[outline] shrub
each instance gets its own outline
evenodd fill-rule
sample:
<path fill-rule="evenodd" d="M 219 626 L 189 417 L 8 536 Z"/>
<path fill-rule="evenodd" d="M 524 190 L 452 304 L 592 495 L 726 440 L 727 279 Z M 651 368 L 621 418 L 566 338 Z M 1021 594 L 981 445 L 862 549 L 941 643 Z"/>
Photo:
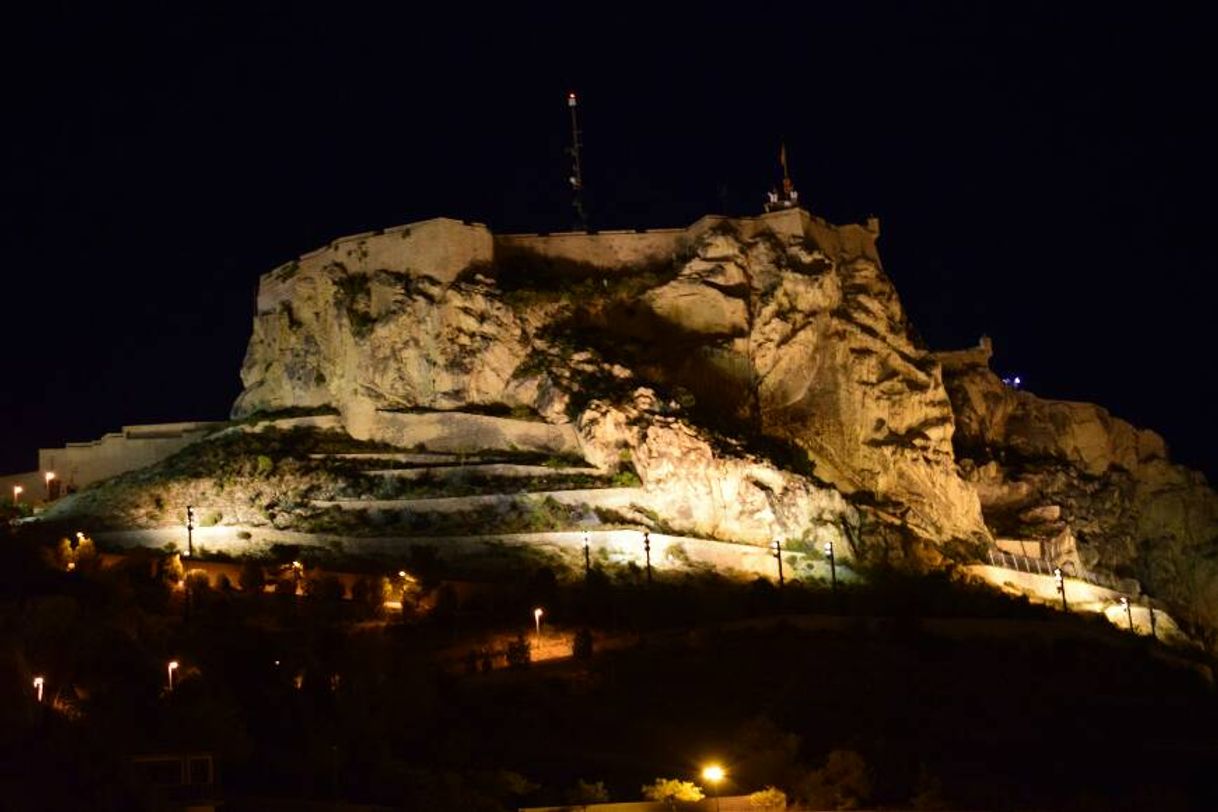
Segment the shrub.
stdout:
<path fill-rule="evenodd" d="M 210 510 L 200 520 L 200 527 L 210 527 L 219 524 L 223 518 L 223 514 L 217 510 Z"/>
<path fill-rule="evenodd" d="M 195 569 L 188 571 L 185 577 L 186 581 L 186 587 L 194 594 L 198 595 L 210 591 L 211 587 L 209 577 L 205 571 Z"/>
<path fill-rule="evenodd" d="M 622 470 L 612 476 L 611 483 L 614 487 L 638 487 L 642 484 L 638 475 L 632 470 Z"/>
<path fill-rule="evenodd" d="M 585 628 L 578 631 L 574 637 L 573 648 L 573 654 L 576 659 L 588 659 L 592 656 L 594 646 L 593 637 L 591 631 Z"/>
<path fill-rule="evenodd" d="M 609 794 L 603 782 L 586 782 L 580 778 L 574 786 L 565 793 L 567 803 L 574 805 L 586 805 L 598 803 L 607 803 L 610 799 Z"/>
<path fill-rule="evenodd" d="M 242 591 L 260 594 L 264 591 L 266 580 L 262 565 L 257 560 L 247 559 L 242 562 L 238 578 L 238 582 Z"/>
<path fill-rule="evenodd" d="M 749 795 L 749 804 L 751 808 L 766 810 L 785 810 L 787 806 L 787 798 L 783 790 L 770 786 Z"/>
<path fill-rule="evenodd" d="M 310 597 L 325 600 L 341 600 L 345 595 L 346 590 L 342 582 L 338 577 L 333 575 L 324 574 L 310 577 L 305 582 L 305 594 Z"/>
<path fill-rule="evenodd" d="M 512 668 L 521 669 L 528 667 L 531 661 L 531 645 L 527 639 L 522 635 L 518 635 L 516 639 L 508 644 L 506 654 L 508 666 Z"/>

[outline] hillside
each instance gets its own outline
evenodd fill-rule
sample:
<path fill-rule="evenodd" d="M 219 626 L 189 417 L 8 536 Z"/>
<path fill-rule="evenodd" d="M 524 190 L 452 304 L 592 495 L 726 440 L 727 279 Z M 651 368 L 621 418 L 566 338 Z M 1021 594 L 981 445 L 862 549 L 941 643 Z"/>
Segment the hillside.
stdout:
<path fill-rule="evenodd" d="M 339 240 L 264 275 L 234 416 L 244 422 L 154 468 L 130 474 L 59 506 L 50 516 L 115 530 L 174 526 L 188 502 L 247 539 L 261 528 L 356 538 L 401 538 L 637 528 L 702 541 L 813 553 L 831 541 L 842 560 L 924 567 L 975 561 L 1012 549 L 1044 566 L 1113 584 L 1137 600 L 1152 597 L 1176 607 L 1189 627 L 1218 626 L 1218 499 L 1201 476 L 1171 463 L 1161 439 L 1087 404 L 1046 401 L 1002 383 L 988 368 L 989 348 L 933 354 L 920 344 L 876 251 L 879 224 L 833 226 L 798 209 L 750 218 L 706 218 L 682 230 L 501 236 L 479 225 L 440 219 Z"/>

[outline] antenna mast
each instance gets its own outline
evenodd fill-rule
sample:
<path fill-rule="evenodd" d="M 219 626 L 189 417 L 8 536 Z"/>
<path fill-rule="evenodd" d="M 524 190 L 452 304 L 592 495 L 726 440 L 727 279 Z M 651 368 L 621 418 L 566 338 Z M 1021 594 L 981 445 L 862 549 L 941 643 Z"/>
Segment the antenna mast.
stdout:
<path fill-rule="evenodd" d="M 573 204 L 579 226 L 586 231 L 587 225 L 587 219 L 582 196 L 583 187 L 581 161 L 581 151 L 580 133 L 577 116 L 577 98 L 575 92 L 569 92 L 568 97 L 568 104 L 571 116 L 572 144 L 568 151 L 572 158 L 572 173 L 569 178 L 573 194 Z"/>

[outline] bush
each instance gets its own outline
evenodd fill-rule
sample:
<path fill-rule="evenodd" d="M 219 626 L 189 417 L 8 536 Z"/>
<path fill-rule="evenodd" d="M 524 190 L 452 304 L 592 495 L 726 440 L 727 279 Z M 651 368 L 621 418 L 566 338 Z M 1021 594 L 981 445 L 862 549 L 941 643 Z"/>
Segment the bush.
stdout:
<path fill-rule="evenodd" d="M 573 654 L 576 659 L 589 659 L 593 653 L 594 643 L 592 634 L 590 630 L 585 628 L 578 631 L 575 635 L 573 645 Z"/>
<path fill-rule="evenodd" d="M 204 571 L 195 569 L 187 572 L 185 577 L 187 589 L 194 594 L 197 595 L 210 591 L 211 587 L 209 576 Z"/>
<path fill-rule="evenodd" d="M 266 580 L 262 565 L 257 560 L 247 559 L 242 562 L 238 578 L 238 582 L 242 591 L 259 594 L 264 591 Z"/>
<path fill-rule="evenodd" d="M 376 576 L 364 576 L 356 580 L 352 587 L 352 599 L 358 604 L 373 615 L 380 614 L 383 610 L 385 601 L 389 599 L 390 593 L 390 586 L 387 578 Z"/>
<path fill-rule="evenodd" d="M 800 783 L 799 789 L 802 800 L 814 807 L 842 809 L 855 809 L 867 801 L 871 794 L 871 781 L 870 772 L 863 757 L 857 752 L 850 750 L 835 750 L 830 752 L 823 768 L 809 772 Z"/>
<path fill-rule="evenodd" d="M 324 600 L 340 600 L 345 597 L 346 590 L 341 580 L 337 576 L 324 574 L 307 578 L 305 585 L 305 594 L 311 598 L 316 598 Z"/>
<path fill-rule="evenodd" d="M 531 661 L 531 646 L 528 640 L 522 635 L 519 635 L 516 639 L 508 644 L 506 655 L 508 666 L 512 668 L 521 669 L 528 667 Z"/>

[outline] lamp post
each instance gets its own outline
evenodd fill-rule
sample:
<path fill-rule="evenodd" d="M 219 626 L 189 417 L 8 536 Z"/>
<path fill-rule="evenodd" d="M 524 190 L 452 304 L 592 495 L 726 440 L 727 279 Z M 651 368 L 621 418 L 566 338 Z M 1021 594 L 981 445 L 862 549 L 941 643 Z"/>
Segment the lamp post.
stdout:
<path fill-rule="evenodd" d="M 775 539 L 772 543 L 771 547 L 773 551 L 772 554 L 777 561 L 778 573 L 778 578 L 780 589 L 784 584 L 784 577 L 782 557 L 781 542 L 779 539 Z"/>
<path fill-rule="evenodd" d="M 705 767 L 702 772 L 702 778 L 712 785 L 714 794 L 716 812 L 719 812 L 719 785 L 725 776 L 725 771 L 719 764 L 712 764 Z"/>
<path fill-rule="evenodd" d="M 37 702 L 42 704 L 43 700 L 44 684 L 45 681 L 43 676 L 35 676 L 33 680 L 33 686 L 36 690 L 37 694 Z"/>
<path fill-rule="evenodd" d="M 538 607 L 533 610 L 533 617 L 534 615 L 537 642 L 540 647 L 541 641 L 541 619 L 544 613 L 542 608 Z"/>
<path fill-rule="evenodd" d="M 590 563 L 590 533 L 588 530 L 584 530 L 582 534 L 582 540 L 585 568 L 585 581 L 589 577 L 591 564 Z"/>
<path fill-rule="evenodd" d="M 1069 611 L 1064 582 L 1063 570 L 1059 567 L 1055 567 L 1054 574 L 1056 585 L 1056 590 L 1060 593 L 1062 603 L 1063 611 L 1067 612 Z"/>
<path fill-rule="evenodd" d="M 20 496 L 24 491 L 23 487 L 19 485 L 14 485 L 12 491 L 13 489 L 13 504 L 15 505 L 19 504 Z"/>
<path fill-rule="evenodd" d="M 46 497 L 49 502 L 52 497 L 52 488 L 51 483 L 56 478 L 56 474 L 52 471 L 47 471 L 44 475 L 46 490 Z"/>
<path fill-rule="evenodd" d="M 179 667 L 179 662 L 175 660 L 170 660 L 167 666 L 168 684 L 170 693 L 174 690 L 174 673 Z"/>
<path fill-rule="evenodd" d="M 187 557 L 193 557 L 193 546 L 194 510 L 193 506 L 188 505 L 186 509 L 186 526 L 188 537 L 188 548 Z"/>
<path fill-rule="evenodd" d="M 651 546 L 649 532 L 648 530 L 644 530 L 643 535 L 643 541 L 645 554 L 647 583 L 650 585 L 652 582 L 652 570 L 650 554 Z"/>
<path fill-rule="evenodd" d="M 1125 610 L 1127 617 L 1129 628 L 1132 632 L 1134 629 L 1130 602 L 1128 597 L 1122 596 L 1120 599 L 1120 604 Z"/>
<path fill-rule="evenodd" d="M 834 545 L 832 541 L 826 541 L 823 548 L 824 552 L 830 563 L 831 575 L 831 581 L 832 589 L 835 595 L 837 589 L 835 556 L 834 549 Z"/>

